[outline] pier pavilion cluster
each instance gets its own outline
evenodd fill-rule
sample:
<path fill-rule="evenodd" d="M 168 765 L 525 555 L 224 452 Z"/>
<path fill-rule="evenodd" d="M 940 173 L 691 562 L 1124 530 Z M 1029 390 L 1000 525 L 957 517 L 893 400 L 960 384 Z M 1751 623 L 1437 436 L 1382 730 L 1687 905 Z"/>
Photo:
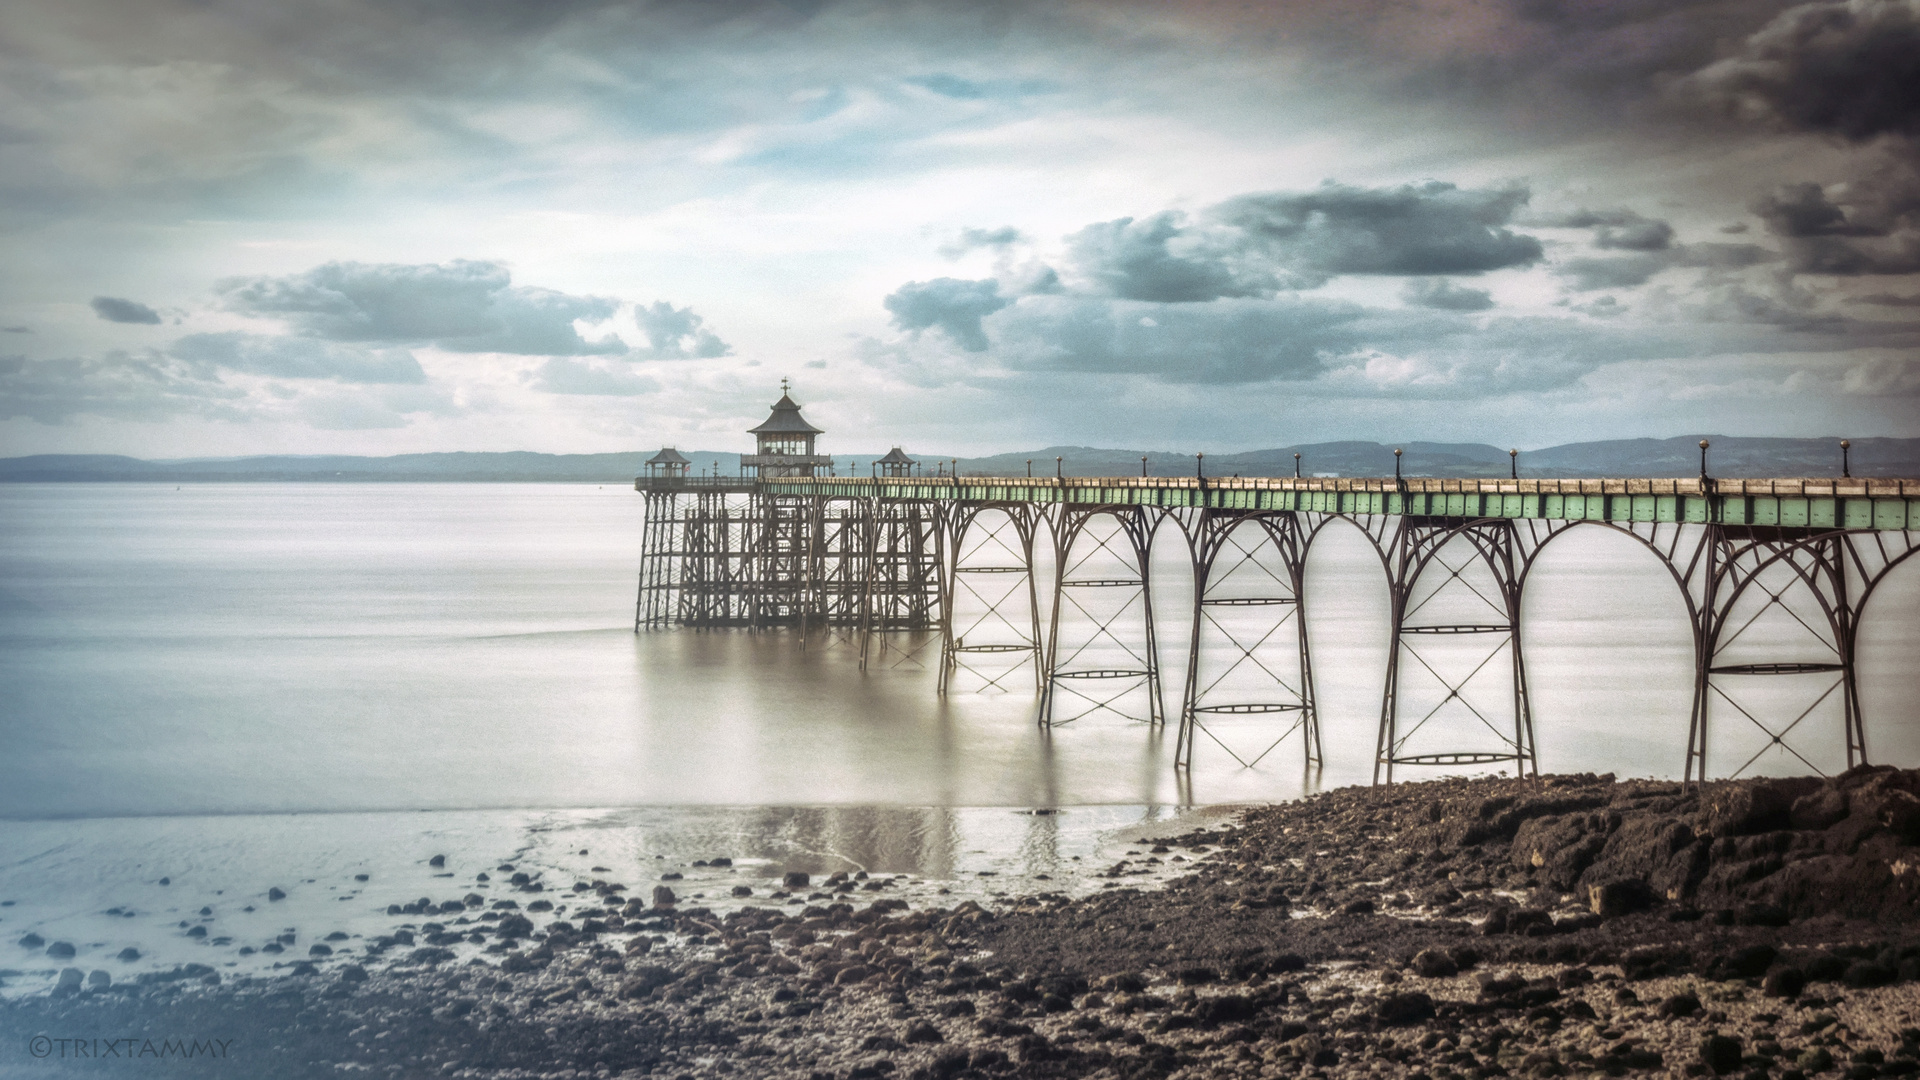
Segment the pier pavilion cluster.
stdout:
<path fill-rule="evenodd" d="M 1184 540 L 1193 604 L 1178 711 L 1175 767 L 1190 768 L 1200 740 L 1250 766 L 1296 737 L 1309 766 L 1323 755 L 1304 603 L 1305 564 L 1313 543 L 1338 522 L 1358 529 L 1378 556 L 1390 596 L 1390 638 L 1374 764 L 1376 782 L 1412 765 L 1483 766 L 1537 772 L 1537 753 L 1519 616 L 1524 589 L 1543 549 L 1575 527 L 1604 528 L 1633 538 L 1668 570 L 1684 601 L 1694 644 L 1694 684 L 1684 777 L 1737 776 L 1774 748 L 1819 771 L 1803 722 L 1823 703 L 1837 698 L 1847 767 L 1868 760 L 1856 664 L 1860 615 L 1882 581 L 1920 542 L 1920 479 L 1712 479 L 1661 479 L 1591 479 L 1002 477 L 916 474 L 916 463 L 897 447 L 862 476 L 833 476 L 833 458 L 815 454 L 819 434 L 784 392 L 736 476 L 695 476 L 679 453 L 664 449 L 635 483 L 648 502 L 636 627 L 776 627 L 851 637 L 864 665 L 898 636 L 937 643 L 940 693 L 962 683 L 1007 690 L 1031 678 L 1041 725 L 1058 726 L 1144 691 L 1144 722 L 1166 720 L 1150 575 L 1153 547 L 1170 521 Z M 1707 761 L 1711 725 L 1753 725 L 1761 750 L 1743 760 Z M 1780 679 L 1804 684 L 1806 708 L 1781 711 L 1776 696 L 1751 691 Z M 1754 628 L 1769 618 L 1800 627 L 1792 647 L 1764 643 Z"/>

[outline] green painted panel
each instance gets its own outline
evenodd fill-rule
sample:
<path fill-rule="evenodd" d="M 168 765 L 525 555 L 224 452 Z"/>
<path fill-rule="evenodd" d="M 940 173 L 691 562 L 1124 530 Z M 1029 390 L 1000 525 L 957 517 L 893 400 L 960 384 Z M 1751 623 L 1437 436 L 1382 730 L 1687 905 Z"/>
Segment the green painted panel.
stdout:
<path fill-rule="evenodd" d="M 1769 526 L 1779 524 L 1780 510 L 1778 499 L 1771 497 L 1754 497 L 1749 500 L 1751 505 L 1749 524 Z"/>
<path fill-rule="evenodd" d="M 1778 500 L 1779 508 L 1779 525 L 1802 527 L 1810 524 L 1809 500 L 1802 498 L 1783 498 Z"/>
<path fill-rule="evenodd" d="M 1907 501 L 1900 499 L 1876 499 L 1872 505 L 1873 527 L 1877 529 L 1906 529 L 1910 515 Z"/>
<path fill-rule="evenodd" d="M 1631 519 L 1636 522 L 1651 522 L 1657 520 L 1657 498 L 1650 495 L 1635 495 L 1630 498 L 1631 510 L 1630 508 Z"/>
<path fill-rule="evenodd" d="M 1843 526 L 1850 529 L 1864 529 L 1873 527 L 1873 506 L 1870 500 L 1858 498 L 1842 500 L 1844 521 Z"/>
<path fill-rule="evenodd" d="M 1809 524 L 1815 527 L 1830 528 L 1836 525 L 1837 500 L 1829 498 L 1810 499 L 1808 510 Z"/>

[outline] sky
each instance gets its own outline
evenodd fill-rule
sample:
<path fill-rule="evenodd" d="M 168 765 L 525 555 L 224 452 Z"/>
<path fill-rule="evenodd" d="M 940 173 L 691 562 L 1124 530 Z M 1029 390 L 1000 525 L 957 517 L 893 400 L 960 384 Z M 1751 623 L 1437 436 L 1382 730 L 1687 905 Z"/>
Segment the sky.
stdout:
<path fill-rule="evenodd" d="M 1920 0 L 1299 0 L 1270 4 L 426 0 L 20 0 L 0 25 L 0 455 L 116 452 L 151 458 L 280 453 L 741 450 L 788 378 L 830 453 L 905 446 L 970 455 L 1061 444 L 1223 452 L 1337 439 L 1474 441 L 1531 448 L 1581 440 L 1682 435 L 1920 436 Z"/>

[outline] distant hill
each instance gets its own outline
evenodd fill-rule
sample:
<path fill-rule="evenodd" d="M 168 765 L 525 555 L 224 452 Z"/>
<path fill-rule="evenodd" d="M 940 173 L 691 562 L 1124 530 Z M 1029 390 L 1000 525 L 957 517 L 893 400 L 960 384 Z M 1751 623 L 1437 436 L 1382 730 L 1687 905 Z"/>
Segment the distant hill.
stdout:
<path fill-rule="evenodd" d="M 280 456 L 152 461 L 113 455 L 42 455 L 0 459 L 0 482 L 152 481 L 159 482 L 311 481 L 629 483 L 654 450 L 631 453 L 560 455 L 527 452 L 410 454 L 385 457 Z M 1698 475 L 1698 434 L 1661 440 L 1642 439 L 1576 443 L 1522 452 L 1517 460 L 1522 477 L 1685 477 Z M 1151 476 L 1193 475 L 1197 462 L 1185 453 L 1053 445 L 1039 450 L 957 459 L 962 474 L 1017 476 L 1054 474 L 1056 466 L 1068 476 L 1140 475 L 1143 456 Z M 1207 476 L 1292 476 L 1298 452 L 1303 475 L 1391 476 L 1395 465 L 1391 445 L 1343 440 L 1205 457 Z M 1840 472 L 1839 439 L 1789 439 L 1706 436 L 1712 443 L 1709 462 L 1713 475 L 1725 477 L 1835 476 Z M 1498 477 L 1509 474 L 1507 450 L 1486 444 L 1412 442 L 1403 444 L 1402 472 L 1408 476 Z M 1920 477 L 1920 439 L 1869 438 L 1852 440 L 1852 465 L 1855 476 Z M 736 474 L 739 454 L 684 450 L 696 473 Z M 882 450 L 836 456 L 838 470 L 865 475 Z M 928 473 L 953 467 L 954 458 L 910 451 Z"/>

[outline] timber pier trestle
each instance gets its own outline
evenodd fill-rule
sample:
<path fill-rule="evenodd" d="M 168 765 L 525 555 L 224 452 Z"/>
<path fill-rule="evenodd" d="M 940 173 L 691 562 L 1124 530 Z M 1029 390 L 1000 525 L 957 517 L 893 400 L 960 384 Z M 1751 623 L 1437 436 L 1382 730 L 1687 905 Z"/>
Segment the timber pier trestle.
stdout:
<path fill-rule="evenodd" d="M 1054 728 L 1103 710 L 1161 725 L 1166 719 L 1150 566 L 1170 524 L 1184 541 L 1193 604 L 1177 710 L 1176 768 L 1190 769 L 1196 752 L 1223 753 L 1250 767 L 1292 741 L 1309 766 L 1322 754 L 1303 592 L 1310 547 L 1336 522 L 1360 530 L 1378 556 L 1389 594 L 1391 631 L 1373 770 L 1378 783 L 1411 766 L 1485 765 L 1535 774 L 1538 760 L 1521 631 L 1521 602 L 1529 575 L 1547 544 L 1579 525 L 1632 536 L 1670 572 L 1691 622 L 1695 672 L 1684 778 L 1707 779 L 1709 724 L 1754 725 L 1763 741 L 1814 768 L 1802 723 L 1821 706 L 1838 710 L 1848 768 L 1868 760 L 1855 660 L 1860 616 L 1884 577 L 1920 545 L 1920 479 L 1015 478 L 934 476 L 737 478 L 676 475 L 635 481 L 648 503 L 636 627 L 793 627 L 803 634 L 843 635 L 858 645 L 862 665 L 896 638 L 937 650 L 938 686 L 1035 692 L 1041 725 Z M 1812 703 L 1796 715 L 1753 688 L 1799 679 Z M 1738 776 L 1761 756 L 1714 762 L 1713 775 Z M 1759 629 L 1777 622 L 1798 636 L 1789 648 Z"/>

